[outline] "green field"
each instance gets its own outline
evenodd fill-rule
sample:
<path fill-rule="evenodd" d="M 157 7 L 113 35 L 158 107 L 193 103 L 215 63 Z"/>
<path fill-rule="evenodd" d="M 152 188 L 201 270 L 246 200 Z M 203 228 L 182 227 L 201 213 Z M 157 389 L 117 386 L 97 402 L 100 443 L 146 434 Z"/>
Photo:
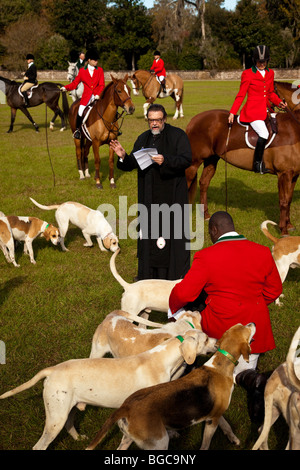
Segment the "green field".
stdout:
<path fill-rule="evenodd" d="M 92 337 L 97 326 L 109 312 L 120 307 L 120 300 L 123 290 L 111 274 L 109 267 L 110 252 L 100 252 L 97 243 L 91 248 L 83 247 L 84 239 L 78 227 L 70 226 L 65 242 L 70 252 L 65 253 L 42 238 L 36 239 L 33 245 L 37 264 L 32 265 L 20 246 L 16 249 L 16 258 L 21 267 L 16 268 L 8 264 L 0 250 L 0 339 L 6 345 L 6 363 L 0 366 L 0 394 L 28 380 L 42 368 L 73 358 L 89 357 Z M 108 178 L 108 146 L 100 149 L 103 190 L 96 190 L 94 179 L 94 160 L 90 155 L 90 178 L 80 182 L 75 159 L 75 149 L 70 129 L 60 133 L 60 124 L 57 119 L 54 132 L 46 131 L 46 114 L 44 105 L 29 110 L 41 129 L 37 134 L 28 120 L 18 111 L 13 134 L 7 134 L 10 120 L 10 108 L 0 104 L 0 210 L 7 215 L 36 216 L 55 225 L 54 211 L 42 211 L 31 203 L 29 196 L 46 205 L 68 201 L 77 201 L 95 209 L 101 204 L 110 203 L 116 208 L 118 234 L 119 218 L 119 196 L 127 196 L 127 208 L 137 201 L 136 173 L 122 173 L 116 169 L 115 176 L 117 189 L 110 189 Z M 271 242 L 265 238 L 260 229 L 261 222 L 267 219 L 279 222 L 277 177 L 269 175 L 262 176 L 227 166 L 228 210 L 235 220 L 237 230 L 251 240 L 271 247 Z M 0 401 L 0 450 L 30 450 L 42 434 L 45 418 L 41 382 L 33 388 L 9 399 Z M 291 269 L 284 285 L 284 306 L 270 305 L 270 313 L 277 349 L 260 357 L 259 366 L 262 371 L 271 371 L 284 361 L 293 335 L 299 325 L 299 270 Z M 174 105 L 171 98 L 160 100 L 168 112 L 168 122 L 184 129 L 192 117 L 202 111 L 215 108 L 229 109 L 238 89 L 238 82 L 221 81 L 185 82 L 184 103 L 185 118 L 173 122 Z M 110 414 L 112 410 L 89 407 L 85 411 L 77 413 L 77 429 L 88 437 L 88 441 L 75 441 L 63 430 L 48 449 L 55 450 L 83 450 Z M 245 391 L 236 386 L 226 417 L 241 442 L 240 450 L 251 449 L 258 436 L 257 427 L 253 426 L 248 417 Z M 120 141 L 129 152 L 137 136 L 147 128 L 142 112 L 143 97 L 134 97 L 136 110 L 134 115 L 125 117 Z M 129 238 L 120 241 L 121 252 L 117 259 L 117 270 L 130 283 L 137 272 L 136 241 Z M 221 160 L 208 192 L 210 213 L 225 209 L 225 165 Z M 180 432 L 180 437 L 170 441 L 170 450 L 196 450 L 200 447 L 203 428 L 201 424 Z M 288 438 L 287 427 L 281 418 L 271 431 L 270 444 L 271 449 L 284 449 Z M 300 188 L 297 184 L 291 210 L 291 220 L 296 226 L 295 235 L 300 235 Z M 219 428 L 210 444 L 213 450 L 235 450 Z M 116 449 L 122 435 L 115 427 L 98 449 Z M 166 315 L 156 312 L 150 318 L 165 322 Z M 205 247 L 210 245 L 206 222 L 205 227 Z M 47 110 L 48 124 L 53 114 Z M 128 216 L 128 224 L 134 217 Z M 196 199 L 199 203 L 199 188 Z"/>

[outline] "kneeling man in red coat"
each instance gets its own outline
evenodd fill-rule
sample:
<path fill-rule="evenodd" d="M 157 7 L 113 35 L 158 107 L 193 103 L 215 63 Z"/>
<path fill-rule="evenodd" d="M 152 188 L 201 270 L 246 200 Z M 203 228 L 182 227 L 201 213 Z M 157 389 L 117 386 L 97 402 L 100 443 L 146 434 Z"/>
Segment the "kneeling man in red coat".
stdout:
<path fill-rule="evenodd" d="M 237 359 L 239 363 L 234 372 L 236 376 L 236 382 L 240 384 L 239 379 L 251 376 L 251 381 L 254 388 L 261 386 L 262 376 L 255 371 L 259 354 L 275 348 L 268 307 L 282 292 L 282 283 L 276 266 L 269 248 L 247 240 L 244 236 L 236 233 L 233 221 L 229 213 L 220 211 L 213 214 L 209 221 L 209 232 L 213 246 L 201 250 L 195 254 L 191 268 L 180 283 L 176 284 L 171 293 L 169 301 L 169 317 L 176 316 L 176 312 L 190 302 L 194 302 L 204 289 L 207 295 L 205 309 L 201 312 L 203 330 L 207 335 L 218 339 L 232 326 L 238 323 L 247 324 L 251 322 L 255 323 L 256 327 L 249 364 L 244 361 L 242 357 Z"/>

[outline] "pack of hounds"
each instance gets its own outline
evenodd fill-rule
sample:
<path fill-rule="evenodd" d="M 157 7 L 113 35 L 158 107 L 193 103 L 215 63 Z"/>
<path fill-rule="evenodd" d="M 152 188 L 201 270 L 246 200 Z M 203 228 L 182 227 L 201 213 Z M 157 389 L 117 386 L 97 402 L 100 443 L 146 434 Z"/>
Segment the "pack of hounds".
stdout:
<path fill-rule="evenodd" d="M 127 450 L 134 441 L 138 448 L 148 450 L 167 450 L 170 438 L 178 436 L 180 430 L 201 422 L 205 423 L 200 450 L 208 449 L 218 425 L 232 443 L 239 445 L 240 441 L 223 415 L 229 407 L 234 384 L 234 364 L 221 352 L 226 351 L 235 358 L 242 356 L 247 361 L 251 352 L 250 344 L 255 332 L 255 324 L 235 325 L 225 332 L 221 339 L 210 338 L 201 330 L 201 314 L 196 311 L 184 311 L 176 322 L 158 323 L 149 320 L 150 310 L 167 312 L 169 295 L 177 281 L 157 280 L 144 280 L 129 284 L 118 274 L 115 264 L 116 257 L 120 251 L 118 238 L 101 212 L 75 202 L 44 206 L 30 198 L 35 205 L 44 210 L 56 210 L 55 216 L 58 227 L 34 217 L 7 216 L 0 212 L 0 245 L 7 261 L 19 266 L 15 259 L 15 241 L 24 243 L 24 252 L 30 256 L 30 262 L 36 264 L 32 244 L 39 235 L 67 252 L 64 242 L 70 222 L 80 228 L 86 241 L 85 246 L 92 246 L 91 236 L 95 237 L 101 251 L 109 250 L 113 252 L 110 261 L 111 272 L 124 289 L 121 301 L 121 308 L 108 314 L 94 333 L 89 358 L 71 360 L 43 369 L 27 382 L 1 395 L 0 399 L 5 399 L 30 388 L 45 378 L 43 395 L 46 418 L 43 434 L 34 446 L 33 450 L 45 450 L 58 435 L 64 426 L 75 440 L 81 438 L 74 426 L 76 410 L 84 410 L 87 405 L 115 409 L 87 448 L 92 451 L 102 440 L 116 422 L 123 435 L 118 450 Z M 265 419 L 253 448 L 268 450 L 268 438 L 271 427 L 280 415 L 284 416 L 289 428 L 286 449 L 300 450 L 300 360 L 297 356 L 300 333 L 300 326 L 292 339 L 285 362 L 278 367 L 269 378 L 265 390 Z M 270 234 L 266 225 L 275 223 L 267 220 L 261 224 L 261 230 L 274 244 L 272 252 L 283 283 L 290 267 L 300 266 L 300 237 L 286 237 L 278 239 Z M 191 372 L 186 373 L 186 366 L 195 364 L 196 356 L 208 356 L 202 366 L 193 368 Z M 278 298 L 276 304 L 281 305 Z"/>

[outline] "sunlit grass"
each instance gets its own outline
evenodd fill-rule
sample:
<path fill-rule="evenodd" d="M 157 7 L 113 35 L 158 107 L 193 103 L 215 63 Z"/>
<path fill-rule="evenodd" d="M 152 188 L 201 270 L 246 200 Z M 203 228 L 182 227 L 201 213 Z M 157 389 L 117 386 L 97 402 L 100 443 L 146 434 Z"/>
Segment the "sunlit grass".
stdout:
<path fill-rule="evenodd" d="M 15 250 L 20 269 L 7 264 L 0 252 L 0 339 L 6 343 L 6 365 L 0 365 L 0 394 L 26 381 L 42 368 L 69 359 L 89 356 L 92 336 L 97 326 L 109 312 L 119 307 L 123 290 L 110 273 L 109 265 L 110 253 L 100 251 L 96 243 L 92 248 L 83 247 L 84 239 L 79 229 L 71 225 L 66 237 L 66 244 L 70 251 L 65 253 L 40 238 L 33 243 L 37 265 L 32 265 L 20 246 Z M 104 188 L 101 192 L 95 188 L 93 156 L 90 156 L 90 179 L 79 181 L 75 157 L 75 149 L 70 129 L 62 133 L 58 120 L 52 133 L 45 128 L 46 111 L 44 105 L 29 110 L 40 127 L 39 134 L 18 110 L 13 134 L 7 134 L 10 117 L 9 106 L 0 105 L 0 210 L 7 214 L 36 216 L 55 224 L 54 211 L 42 211 L 31 203 L 29 196 L 43 204 L 60 203 L 70 200 L 77 201 L 93 208 L 105 203 L 113 204 L 119 219 L 119 196 L 128 196 L 127 208 L 137 201 L 137 173 L 122 173 L 116 169 L 115 174 L 117 189 L 110 190 L 108 178 L 108 146 L 101 147 L 101 170 Z M 225 188 L 228 193 L 228 210 L 234 218 L 237 230 L 249 239 L 272 247 L 259 228 L 262 220 L 269 219 L 279 222 L 279 213 L 276 177 L 256 175 L 227 165 L 227 185 L 225 181 L 225 164 L 221 160 L 208 192 L 210 213 L 225 209 Z M 0 449 L 31 449 L 41 435 L 44 423 L 44 411 L 41 384 L 11 399 L 0 401 Z M 271 371 L 284 360 L 293 334 L 299 324 L 299 270 L 290 270 L 284 286 L 284 307 L 269 306 L 277 348 L 261 357 L 259 366 L 264 371 Z M 238 89 L 238 82 L 191 81 L 185 83 L 184 100 L 184 118 L 173 122 L 174 104 L 170 98 L 158 101 L 167 109 L 168 122 L 184 129 L 195 114 L 208 109 L 229 109 Z M 241 449 L 250 449 L 257 438 L 257 429 L 252 427 L 248 417 L 245 392 L 237 387 L 233 394 L 232 402 L 226 415 L 242 444 Z M 140 96 L 134 99 L 136 106 L 135 114 L 124 119 L 120 141 L 129 152 L 137 136 L 147 128 L 142 110 L 144 99 Z M 137 272 L 136 240 L 120 240 L 121 253 L 117 259 L 117 270 L 130 283 Z M 81 432 L 92 438 L 111 411 L 88 407 L 85 413 L 78 412 L 78 426 Z M 196 450 L 201 446 L 202 424 L 181 432 L 181 437 L 170 442 L 170 449 Z M 53 443 L 50 449 L 84 449 L 86 442 L 75 442 L 64 430 Z M 287 440 L 285 424 L 281 421 L 272 434 L 271 447 L 284 449 Z M 297 227 L 294 235 L 300 235 L 298 222 L 300 217 L 300 191 L 296 186 L 291 212 L 292 219 Z M 234 449 L 219 429 L 212 441 L 211 449 Z M 115 449 L 120 442 L 120 433 L 114 429 L 100 448 Z M 211 245 L 205 223 L 205 246 Z M 165 314 L 155 313 L 155 319 L 166 320 Z M 52 116 L 48 109 L 47 116 L 49 122 Z"/>

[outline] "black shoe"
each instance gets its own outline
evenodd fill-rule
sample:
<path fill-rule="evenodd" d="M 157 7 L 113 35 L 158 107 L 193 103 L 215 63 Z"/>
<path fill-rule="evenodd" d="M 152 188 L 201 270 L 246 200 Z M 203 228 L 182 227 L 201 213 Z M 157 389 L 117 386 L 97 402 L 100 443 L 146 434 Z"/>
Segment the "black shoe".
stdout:
<path fill-rule="evenodd" d="M 74 133 L 73 132 L 73 137 L 76 139 L 81 139 L 81 134 L 80 129 L 76 129 Z"/>
<path fill-rule="evenodd" d="M 26 92 L 22 92 L 22 93 L 24 100 L 25 107 L 28 107 L 29 106 L 29 102 L 27 92 L 25 91 Z"/>
<path fill-rule="evenodd" d="M 266 174 L 272 172 L 269 169 L 265 168 L 264 162 L 255 162 L 254 161 L 253 170 L 255 173 Z"/>
<path fill-rule="evenodd" d="M 264 391 L 267 380 L 267 375 L 259 373 L 255 370 L 251 369 L 247 369 L 239 373 L 235 378 L 235 382 L 239 385 L 243 387 L 247 392 L 247 403 L 249 416 L 252 422 L 259 424 L 263 423 L 264 419 Z"/>

